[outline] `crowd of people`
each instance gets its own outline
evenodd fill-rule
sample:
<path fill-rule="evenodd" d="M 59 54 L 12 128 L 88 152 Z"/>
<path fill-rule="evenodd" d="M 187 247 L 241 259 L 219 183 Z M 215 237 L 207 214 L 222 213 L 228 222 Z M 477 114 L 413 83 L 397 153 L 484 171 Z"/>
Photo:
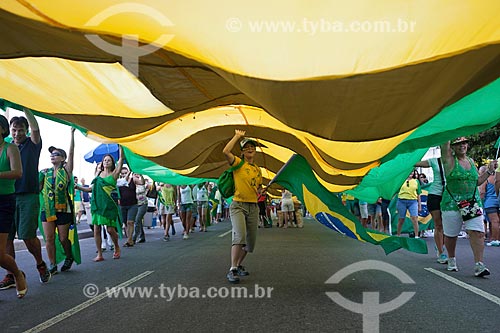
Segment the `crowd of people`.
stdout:
<path fill-rule="evenodd" d="M 143 222 L 151 200 L 164 230 L 163 240 L 167 243 L 176 232 L 172 216 L 177 213 L 182 223 L 182 238 L 187 241 L 198 226 L 200 232 L 206 232 L 208 225 L 230 217 L 232 228 L 231 262 L 226 278 L 231 283 L 238 283 L 241 277 L 250 274 L 242 264 L 247 255 L 255 250 L 258 227 L 269 226 L 270 204 L 267 189 L 263 186 L 260 167 L 255 163 L 256 148 L 260 146 L 258 140 L 245 137 L 245 132 L 238 129 L 223 151 L 230 166 L 239 166 L 233 170 L 234 184 L 234 197 L 229 205 L 214 184 L 204 182 L 194 185 L 175 185 L 154 182 L 124 166 L 124 154 L 120 146 L 118 161 L 108 153 L 96 167 L 94 178 L 89 186 L 73 176 L 74 144 L 74 128 L 71 128 L 68 154 L 64 149 L 51 146 L 49 150 L 52 167 L 39 171 L 38 166 L 42 142 L 37 122 L 31 111 L 25 108 L 25 117 L 13 117 L 10 121 L 0 115 L 0 264 L 7 272 L 0 284 L 0 290 L 15 287 L 19 298 L 25 297 L 28 288 L 24 274 L 16 265 L 13 241 L 15 237 L 23 241 L 33 257 L 42 283 L 47 283 L 59 270 L 56 260 L 56 234 L 66 256 L 59 271 L 64 272 L 72 268 L 74 260 L 68 235 L 71 223 L 79 222 L 84 213 L 93 229 L 96 248 L 95 262 L 105 261 L 104 252 L 108 245 L 114 259 L 121 259 L 123 247 L 131 247 L 146 241 Z M 459 232 L 466 229 L 475 261 L 474 276 L 482 277 L 490 274 L 483 260 L 485 232 L 485 225 L 490 225 L 490 240 L 486 246 L 500 246 L 498 190 L 500 186 L 500 172 L 494 172 L 498 166 L 495 160 L 478 170 L 473 160 L 467 156 L 468 140 L 462 137 L 441 146 L 442 157 L 419 162 L 415 167 L 432 168 L 434 181 L 429 184 L 425 175 L 414 170 L 410 173 L 397 194 L 398 221 L 396 234 L 400 236 L 404 221 L 408 215 L 412 224 L 414 237 L 419 239 L 418 213 L 422 210 L 421 189 L 428 188 L 427 206 L 434 222 L 434 235 L 437 252 L 437 261 L 447 265 L 447 271 L 458 271 L 455 249 Z M 359 218 L 362 225 L 384 232 L 389 232 L 388 198 L 380 198 L 374 203 L 363 202 L 347 195 L 343 199 L 348 209 Z M 301 205 L 289 190 L 283 189 L 281 197 L 277 226 L 284 229 L 301 224 Z M 41 244 L 37 236 L 39 217 L 45 236 L 48 264 L 42 258 Z M 237 143 L 241 151 L 239 157 L 232 153 Z M 127 240 L 120 245 L 119 240 L 123 235 Z M 10 132 L 12 143 L 5 141 Z"/>
<path fill-rule="evenodd" d="M 103 251 L 109 246 L 113 259 L 121 259 L 123 247 L 130 247 L 146 241 L 143 223 L 149 205 L 148 194 L 156 192 L 158 214 L 165 232 L 163 240 L 169 241 L 170 232 L 175 233 L 172 215 L 178 212 L 183 226 L 183 239 L 188 239 L 198 223 L 199 231 L 206 232 L 209 222 L 216 223 L 229 215 L 230 209 L 212 184 L 206 183 L 176 186 L 146 180 L 142 175 L 130 171 L 123 163 L 123 151 L 120 146 L 119 157 L 117 161 L 108 153 L 96 167 L 94 178 L 89 186 L 73 175 L 74 155 L 74 127 L 70 132 L 70 143 L 68 152 L 61 148 L 49 147 L 51 167 L 39 171 L 39 160 L 42 147 L 42 140 L 36 119 L 30 109 L 23 109 L 25 116 L 7 118 L 0 114 L 0 265 L 7 271 L 0 283 L 0 290 L 16 288 L 18 298 L 24 298 L 28 289 L 24 272 L 20 270 L 15 261 L 14 238 L 24 242 L 36 265 L 41 283 L 48 283 L 54 275 L 71 269 L 75 260 L 69 235 L 71 224 L 79 222 L 84 213 L 93 231 L 96 247 L 95 263 L 104 261 Z M 42 246 L 37 234 L 40 219 L 47 253 L 47 263 L 42 256 Z M 61 244 L 64 254 L 64 262 L 59 269 L 56 254 L 56 242 Z M 213 215 L 209 213 L 209 196 L 213 202 L 220 202 Z M 123 244 L 118 243 L 122 235 L 127 239 Z M 12 142 L 5 141 L 10 133 Z"/>
<path fill-rule="evenodd" d="M 419 238 L 423 234 L 418 221 L 419 214 L 424 208 L 424 204 L 421 199 L 422 188 L 428 192 L 425 204 L 427 211 L 431 214 L 434 225 L 434 237 L 437 259 L 437 263 L 446 264 L 448 271 L 458 271 L 456 252 L 457 239 L 464 229 L 469 240 L 474 258 L 474 276 L 479 277 L 490 275 L 490 271 L 484 263 L 484 246 L 500 246 L 499 190 L 500 186 L 500 174 L 497 161 L 493 160 L 478 169 L 475 162 L 467 156 L 468 140 L 463 136 L 441 145 L 441 158 L 433 158 L 419 162 L 414 166 L 421 168 L 432 168 L 433 182 L 429 183 L 426 175 L 415 170 L 411 172 L 401 186 L 397 194 L 397 213 L 398 221 L 396 235 L 401 236 L 403 224 L 409 217 L 414 231 L 409 233 L 410 237 Z M 392 198 L 386 199 L 381 198 L 374 204 L 375 208 L 369 209 L 370 205 L 351 196 L 347 195 L 344 199 L 345 205 L 351 212 L 358 217 L 363 226 L 368 227 L 367 219 L 372 222 L 371 227 L 380 231 L 388 232 L 384 227 L 388 225 L 389 219 L 388 204 Z M 382 211 L 382 219 L 377 218 L 377 212 L 379 207 Z M 489 229 L 489 242 L 486 238 L 486 229 Z"/>

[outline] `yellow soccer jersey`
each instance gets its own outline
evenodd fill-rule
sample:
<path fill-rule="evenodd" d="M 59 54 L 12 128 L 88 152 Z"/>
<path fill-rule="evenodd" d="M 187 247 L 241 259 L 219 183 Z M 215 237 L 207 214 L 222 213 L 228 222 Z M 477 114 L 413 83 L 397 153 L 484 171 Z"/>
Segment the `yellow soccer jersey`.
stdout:
<path fill-rule="evenodd" d="M 251 164 L 245 161 L 243 165 L 238 169 L 233 172 L 234 179 L 235 183 L 235 192 L 233 200 L 240 202 L 248 202 L 257 203 L 258 190 L 262 183 L 262 177 L 260 167 L 254 164 Z M 241 158 L 235 156 L 232 166 L 237 166 L 241 162 Z"/>

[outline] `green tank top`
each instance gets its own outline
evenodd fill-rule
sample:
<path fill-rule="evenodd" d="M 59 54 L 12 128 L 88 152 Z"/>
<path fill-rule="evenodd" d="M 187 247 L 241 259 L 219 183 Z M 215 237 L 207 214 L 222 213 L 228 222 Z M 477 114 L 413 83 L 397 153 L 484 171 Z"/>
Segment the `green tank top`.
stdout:
<path fill-rule="evenodd" d="M 478 174 L 477 170 L 472 160 L 468 158 L 469 163 L 471 164 L 471 168 L 467 170 L 463 168 L 455 156 L 455 165 L 453 169 L 446 177 L 446 188 L 444 189 L 441 204 L 441 211 L 459 211 L 456 205 L 456 201 L 468 200 L 471 199 L 475 191 L 475 198 L 481 208 L 482 204 L 477 186 Z"/>
<path fill-rule="evenodd" d="M 0 195 L 3 195 L 15 193 L 15 179 L 0 179 Z M 10 144 L 10 143 L 5 142 L 4 144 L 2 153 L 0 155 L 0 172 L 10 171 L 10 162 L 7 155 L 7 151 Z"/>
<path fill-rule="evenodd" d="M 168 205 L 172 206 L 175 205 L 174 200 L 174 187 L 172 186 L 170 187 L 164 187 L 161 189 L 164 200 L 165 200 L 165 204 Z"/>

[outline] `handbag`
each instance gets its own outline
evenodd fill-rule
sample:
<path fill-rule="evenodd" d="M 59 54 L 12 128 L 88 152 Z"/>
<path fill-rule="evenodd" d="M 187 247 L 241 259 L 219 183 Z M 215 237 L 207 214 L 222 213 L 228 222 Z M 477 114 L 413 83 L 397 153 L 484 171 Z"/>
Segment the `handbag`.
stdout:
<path fill-rule="evenodd" d="M 237 170 L 238 169 L 243 165 L 245 159 L 241 159 L 241 161 L 239 164 L 224 171 L 218 179 L 217 184 L 218 184 L 218 188 L 223 198 L 229 198 L 233 196 L 235 192 L 235 187 L 233 171 Z"/>
<path fill-rule="evenodd" d="M 460 213 L 463 221 L 467 221 L 476 217 L 484 215 L 481 208 L 476 201 L 475 196 L 477 190 L 476 186 L 472 198 L 468 200 L 457 201 L 453 196 L 446 185 L 446 189 L 451 197 L 455 202 Z"/>

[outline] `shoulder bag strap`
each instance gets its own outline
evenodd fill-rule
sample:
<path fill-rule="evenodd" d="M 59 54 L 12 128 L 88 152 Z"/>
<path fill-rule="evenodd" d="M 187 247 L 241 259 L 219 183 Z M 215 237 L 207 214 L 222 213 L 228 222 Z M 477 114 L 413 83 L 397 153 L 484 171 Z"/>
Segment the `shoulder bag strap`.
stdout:
<path fill-rule="evenodd" d="M 437 159 L 440 172 L 440 173 L 442 180 L 442 186 L 445 187 L 445 180 L 441 158 L 439 158 Z"/>
<path fill-rule="evenodd" d="M 237 165 L 230 168 L 229 171 L 232 172 L 240 168 L 241 168 L 244 163 L 244 159 L 241 159 L 240 163 Z"/>
<path fill-rule="evenodd" d="M 458 203 L 458 201 L 457 201 L 449 190 L 446 184 L 445 186 L 446 190 L 447 190 L 450 195 L 450 196 L 453 200 L 454 201 Z"/>
<path fill-rule="evenodd" d="M 445 186 L 446 189 L 450 195 L 453 200 L 457 203 L 460 201 L 457 201 L 449 190 L 447 186 Z M 477 189 L 477 185 L 475 188 L 472 196 L 471 199 L 474 199 L 475 197 L 475 196 Z"/>

